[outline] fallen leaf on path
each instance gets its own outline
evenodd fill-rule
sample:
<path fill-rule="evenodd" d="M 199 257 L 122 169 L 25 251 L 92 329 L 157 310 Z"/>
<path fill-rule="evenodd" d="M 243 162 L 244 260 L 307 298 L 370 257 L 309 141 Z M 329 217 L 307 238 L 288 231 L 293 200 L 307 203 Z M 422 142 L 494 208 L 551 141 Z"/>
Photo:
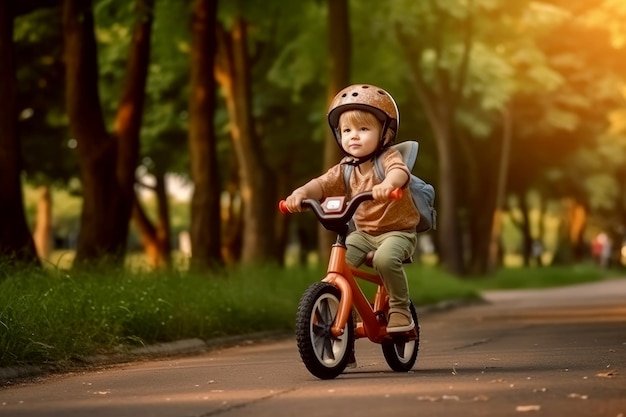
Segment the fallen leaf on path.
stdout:
<path fill-rule="evenodd" d="M 438 397 L 428 396 L 418 396 L 417 399 L 419 401 L 425 401 L 434 402 L 438 400 Z"/>
<path fill-rule="evenodd" d="M 619 373 L 615 370 L 608 370 L 610 371 L 602 372 L 601 372 L 595 375 L 598 377 L 611 378 L 617 375 Z"/>
<path fill-rule="evenodd" d="M 506 382 L 506 380 L 502 378 L 498 378 L 500 379 L 495 379 L 488 382 L 490 383 L 497 383 Z"/>
<path fill-rule="evenodd" d="M 541 410 L 541 406 L 539 405 L 519 405 L 516 407 L 516 411 L 519 412 L 526 412 L 539 411 Z"/>

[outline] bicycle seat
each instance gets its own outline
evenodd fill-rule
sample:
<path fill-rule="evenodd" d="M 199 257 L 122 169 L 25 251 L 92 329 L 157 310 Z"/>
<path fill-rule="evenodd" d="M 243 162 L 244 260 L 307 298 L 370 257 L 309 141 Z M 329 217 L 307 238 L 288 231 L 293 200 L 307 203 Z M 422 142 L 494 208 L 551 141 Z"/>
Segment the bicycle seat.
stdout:
<path fill-rule="evenodd" d="M 365 265 L 371 268 L 374 268 L 373 261 L 376 250 L 369 251 L 366 255 L 364 262 Z M 402 264 L 411 264 L 413 261 L 412 256 L 409 256 L 407 259 L 403 260 Z"/>

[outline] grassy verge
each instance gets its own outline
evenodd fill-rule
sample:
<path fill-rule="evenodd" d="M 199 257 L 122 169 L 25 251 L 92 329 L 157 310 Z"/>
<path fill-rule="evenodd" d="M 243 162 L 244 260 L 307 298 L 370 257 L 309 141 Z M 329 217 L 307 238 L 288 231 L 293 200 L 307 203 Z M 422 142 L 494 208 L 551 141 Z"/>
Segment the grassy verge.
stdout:
<path fill-rule="evenodd" d="M 205 275 L 170 272 L 166 273 L 131 272 L 127 270 L 83 273 L 54 269 L 42 271 L 23 270 L 8 276 L 0 277 L 0 367 L 28 364 L 60 363 L 82 356 L 122 351 L 130 347 L 189 338 L 204 339 L 267 330 L 292 330 L 299 298 L 307 286 L 322 276 L 321 270 L 306 268 L 279 268 L 272 265 L 253 268 L 241 268 Z M 607 273 L 591 267 L 562 269 L 554 268 L 506 269 L 489 279 L 459 280 L 434 267 L 426 265 L 412 265 L 407 267 L 412 299 L 416 305 L 432 304 L 443 300 L 476 299 L 483 288 L 537 287 L 582 282 L 605 278 Z M 373 287 L 366 284 L 366 293 L 373 293 Z"/>

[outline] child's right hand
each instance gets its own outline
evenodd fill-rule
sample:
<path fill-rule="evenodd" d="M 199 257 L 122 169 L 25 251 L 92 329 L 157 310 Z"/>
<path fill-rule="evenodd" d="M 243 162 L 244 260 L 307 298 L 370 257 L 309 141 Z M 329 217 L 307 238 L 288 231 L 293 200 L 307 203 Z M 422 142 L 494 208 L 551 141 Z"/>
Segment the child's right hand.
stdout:
<path fill-rule="evenodd" d="M 302 210 L 301 204 L 303 200 L 307 198 L 306 194 L 300 190 L 296 190 L 285 199 L 286 206 L 291 213 L 297 212 L 301 212 Z"/>

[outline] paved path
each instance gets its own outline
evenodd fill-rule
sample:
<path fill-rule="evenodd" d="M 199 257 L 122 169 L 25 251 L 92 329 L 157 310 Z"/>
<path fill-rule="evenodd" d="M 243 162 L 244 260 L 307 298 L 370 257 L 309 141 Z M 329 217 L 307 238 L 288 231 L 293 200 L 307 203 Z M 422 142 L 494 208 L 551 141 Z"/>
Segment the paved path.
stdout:
<path fill-rule="evenodd" d="M 300 361 L 293 339 L 228 348 L 190 357 L 128 364 L 95 371 L 50 377 L 38 382 L 0 390 L 0 417 L 40 416 L 141 417 L 236 416 L 272 417 L 289 416 L 429 416 L 517 416 L 626 417 L 626 279 L 552 290 L 488 292 L 488 304 L 426 314 L 421 319 L 422 337 L 420 355 L 414 371 L 405 374 L 390 372 L 378 346 L 364 340 L 357 341 L 357 367 L 330 381 L 320 381 L 309 374 Z"/>

